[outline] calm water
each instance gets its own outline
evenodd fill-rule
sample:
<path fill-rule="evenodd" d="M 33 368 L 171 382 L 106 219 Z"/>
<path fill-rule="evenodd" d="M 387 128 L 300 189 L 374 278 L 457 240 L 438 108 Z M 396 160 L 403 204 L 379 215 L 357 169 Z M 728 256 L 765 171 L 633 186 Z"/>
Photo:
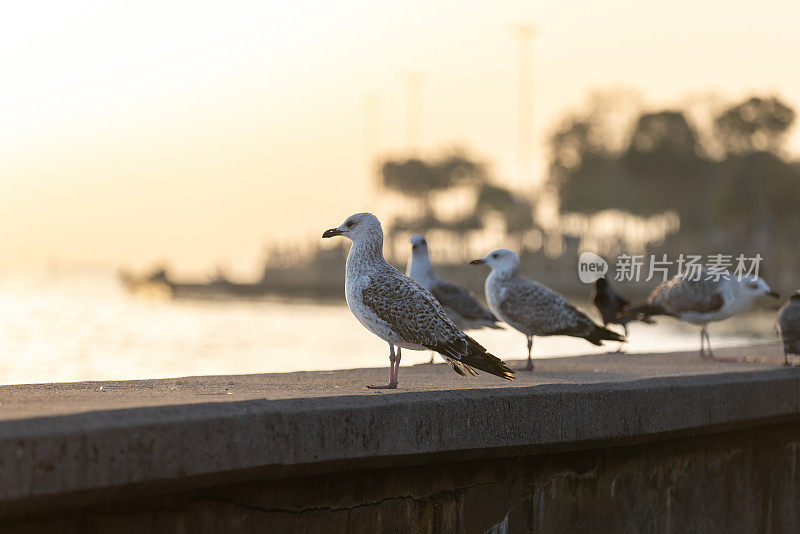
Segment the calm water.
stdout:
<path fill-rule="evenodd" d="M 111 274 L 17 274 L 0 276 L 0 384 L 187 376 L 192 375 L 253 373 L 383 366 L 388 364 L 388 347 L 361 327 L 344 304 L 328 304 L 269 302 L 203 302 L 162 300 L 128 295 Z M 667 319 L 657 326 L 635 325 L 631 330 L 628 352 L 663 351 L 698 348 L 698 329 Z M 774 312 L 763 312 L 741 320 L 733 320 L 711 326 L 712 343 L 718 347 L 775 339 Z M 472 334 L 492 352 L 506 360 L 525 357 L 525 338 L 516 331 L 477 331 Z M 537 357 L 573 355 L 607 351 L 582 340 L 558 337 L 537 339 L 534 346 Z M 406 350 L 402 365 L 426 362 L 428 354 Z"/>

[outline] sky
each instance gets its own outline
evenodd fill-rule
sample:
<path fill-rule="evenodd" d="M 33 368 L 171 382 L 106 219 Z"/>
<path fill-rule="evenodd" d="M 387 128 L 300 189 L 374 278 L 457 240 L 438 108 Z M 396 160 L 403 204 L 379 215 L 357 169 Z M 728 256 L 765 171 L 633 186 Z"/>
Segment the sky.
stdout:
<path fill-rule="evenodd" d="M 405 153 L 407 82 L 410 73 L 421 79 L 419 149 L 425 153 L 461 145 L 490 162 L 498 180 L 517 186 L 517 46 L 512 29 L 515 24 L 535 22 L 533 101 L 535 180 L 541 180 L 547 156 L 546 137 L 566 111 L 578 107 L 592 89 L 630 87 L 652 107 L 674 106 L 695 95 L 713 95 L 726 103 L 754 93 L 775 95 L 800 108 L 800 64 L 796 60 L 799 2 L 771 0 L 759 2 L 677 0 L 672 2 L 592 1 L 481 1 L 196 2 L 75 2 L 7 2 L 0 12 L 0 270 L 52 266 L 143 267 L 161 260 L 188 272 L 209 272 L 218 263 L 240 273 L 256 272 L 266 243 L 310 242 L 352 213 L 374 207 L 369 158 Z M 789 140 L 790 151 L 800 154 L 800 137 L 796 128 Z M 373 102 L 371 120 L 377 127 L 364 128 L 367 102 Z"/>

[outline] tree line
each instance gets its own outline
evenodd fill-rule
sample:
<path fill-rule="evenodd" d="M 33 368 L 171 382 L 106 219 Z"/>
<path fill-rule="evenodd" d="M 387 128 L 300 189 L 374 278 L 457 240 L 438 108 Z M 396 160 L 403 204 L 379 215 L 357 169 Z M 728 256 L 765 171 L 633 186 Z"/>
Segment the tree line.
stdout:
<path fill-rule="evenodd" d="M 592 214 L 611 208 L 647 217 L 672 210 L 680 217 L 680 230 L 671 244 L 703 250 L 732 250 L 739 246 L 740 252 L 785 252 L 787 243 L 796 251 L 800 235 L 800 163 L 786 155 L 785 139 L 797 116 L 794 108 L 775 97 L 752 96 L 715 112 L 703 128 L 693 123 L 692 114 L 683 109 L 656 109 L 634 113 L 627 128 L 616 126 L 619 135 L 610 135 L 614 116 L 601 108 L 609 103 L 600 98 L 582 112 L 569 114 L 550 135 L 547 185 L 558 194 L 561 212 Z M 496 183 L 486 164 L 462 152 L 430 159 L 414 158 L 384 160 L 379 171 L 384 187 L 399 193 L 414 204 L 413 215 L 400 215 L 389 223 L 389 232 L 417 232 L 438 229 L 460 234 L 483 228 L 490 213 L 502 218 L 507 233 L 519 236 L 536 227 L 532 200 Z M 473 205 L 456 219 L 444 220 L 437 215 L 435 199 L 458 187 L 472 191 Z"/>

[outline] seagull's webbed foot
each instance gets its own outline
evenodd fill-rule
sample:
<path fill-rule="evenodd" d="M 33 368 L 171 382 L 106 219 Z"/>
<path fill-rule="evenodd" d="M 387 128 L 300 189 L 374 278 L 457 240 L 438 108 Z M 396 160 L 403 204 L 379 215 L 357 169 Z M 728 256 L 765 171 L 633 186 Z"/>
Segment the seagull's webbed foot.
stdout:
<path fill-rule="evenodd" d="M 371 385 L 365 386 L 369 389 L 396 389 L 398 385 L 395 381 L 394 383 L 390 383 L 386 385 L 381 386 L 377 385 Z"/>
<path fill-rule="evenodd" d="M 532 361 L 530 358 L 527 362 L 525 369 L 527 371 L 532 371 L 534 370 L 534 366 Z"/>

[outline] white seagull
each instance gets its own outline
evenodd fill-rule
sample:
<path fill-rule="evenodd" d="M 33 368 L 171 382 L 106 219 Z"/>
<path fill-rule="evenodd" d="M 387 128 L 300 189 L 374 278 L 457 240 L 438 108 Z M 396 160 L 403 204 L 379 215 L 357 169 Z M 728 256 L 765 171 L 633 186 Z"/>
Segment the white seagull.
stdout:
<path fill-rule="evenodd" d="M 383 252 L 383 233 L 379 220 L 369 212 L 349 216 L 341 226 L 324 231 L 322 238 L 344 236 L 352 241 L 346 264 L 345 292 L 348 306 L 362 325 L 389 344 L 389 383 L 385 386 L 368 386 L 373 389 L 397 388 L 401 348 L 413 350 L 432 350 L 442 354 L 455 371 L 464 377 L 466 373 L 475 374 L 475 368 L 505 379 L 514 379 L 513 371 L 455 325 L 432 294 L 417 282 L 399 272 L 384 259 Z"/>
<path fill-rule="evenodd" d="M 700 336 L 701 340 L 700 355 L 704 358 L 713 358 L 708 331 L 708 323 L 724 320 L 750 309 L 757 297 L 764 296 L 780 297 L 767 284 L 763 279 L 755 276 L 738 277 L 726 272 L 711 274 L 704 270 L 697 273 L 687 273 L 663 282 L 654 289 L 644 304 L 631 309 L 631 314 L 640 314 L 646 319 L 652 316 L 663 315 L 671 316 L 680 320 L 701 326 Z M 705 350 L 707 344 L 708 350 L 707 354 Z"/>
<path fill-rule="evenodd" d="M 487 264 L 492 270 L 485 283 L 486 298 L 492 311 L 502 320 L 526 335 L 528 352 L 527 370 L 533 370 L 533 365 L 531 353 L 534 336 L 562 335 L 582 338 L 596 345 L 601 345 L 603 340 L 625 342 L 625 337 L 596 324 L 583 312 L 568 302 L 566 298 L 552 289 L 540 283 L 523 278 L 518 275 L 519 261 L 518 255 L 509 250 L 501 249 L 493 252 L 482 259 L 472 261 L 471 264 Z"/>
<path fill-rule="evenodd" d="M 432 267 L 427 243 L 424 236 L 417 234 L 410 238 L 412 252 L 406 274 L 415 280 L 432 293 L 442 306 L 455 325 L 462 330 L 483 329 L 481 328 L 503 329 L 498 323 L 498 319 L 490 311 L 480 304 L 471 292 L 467 289 L 440 278 L 435 274 Z M 431 363 L 434 361 L 431 354 Z"/>
<path fill-rule="evenodd" d="M 800 291 L 795 291 L 792 295 L 789 300 L 781 309 L 778 316 L 778 323 L 784 347 L 784 365 L 789 365 L 788 358 L 788 354 L 796 354 L 800 355 Z"/>

